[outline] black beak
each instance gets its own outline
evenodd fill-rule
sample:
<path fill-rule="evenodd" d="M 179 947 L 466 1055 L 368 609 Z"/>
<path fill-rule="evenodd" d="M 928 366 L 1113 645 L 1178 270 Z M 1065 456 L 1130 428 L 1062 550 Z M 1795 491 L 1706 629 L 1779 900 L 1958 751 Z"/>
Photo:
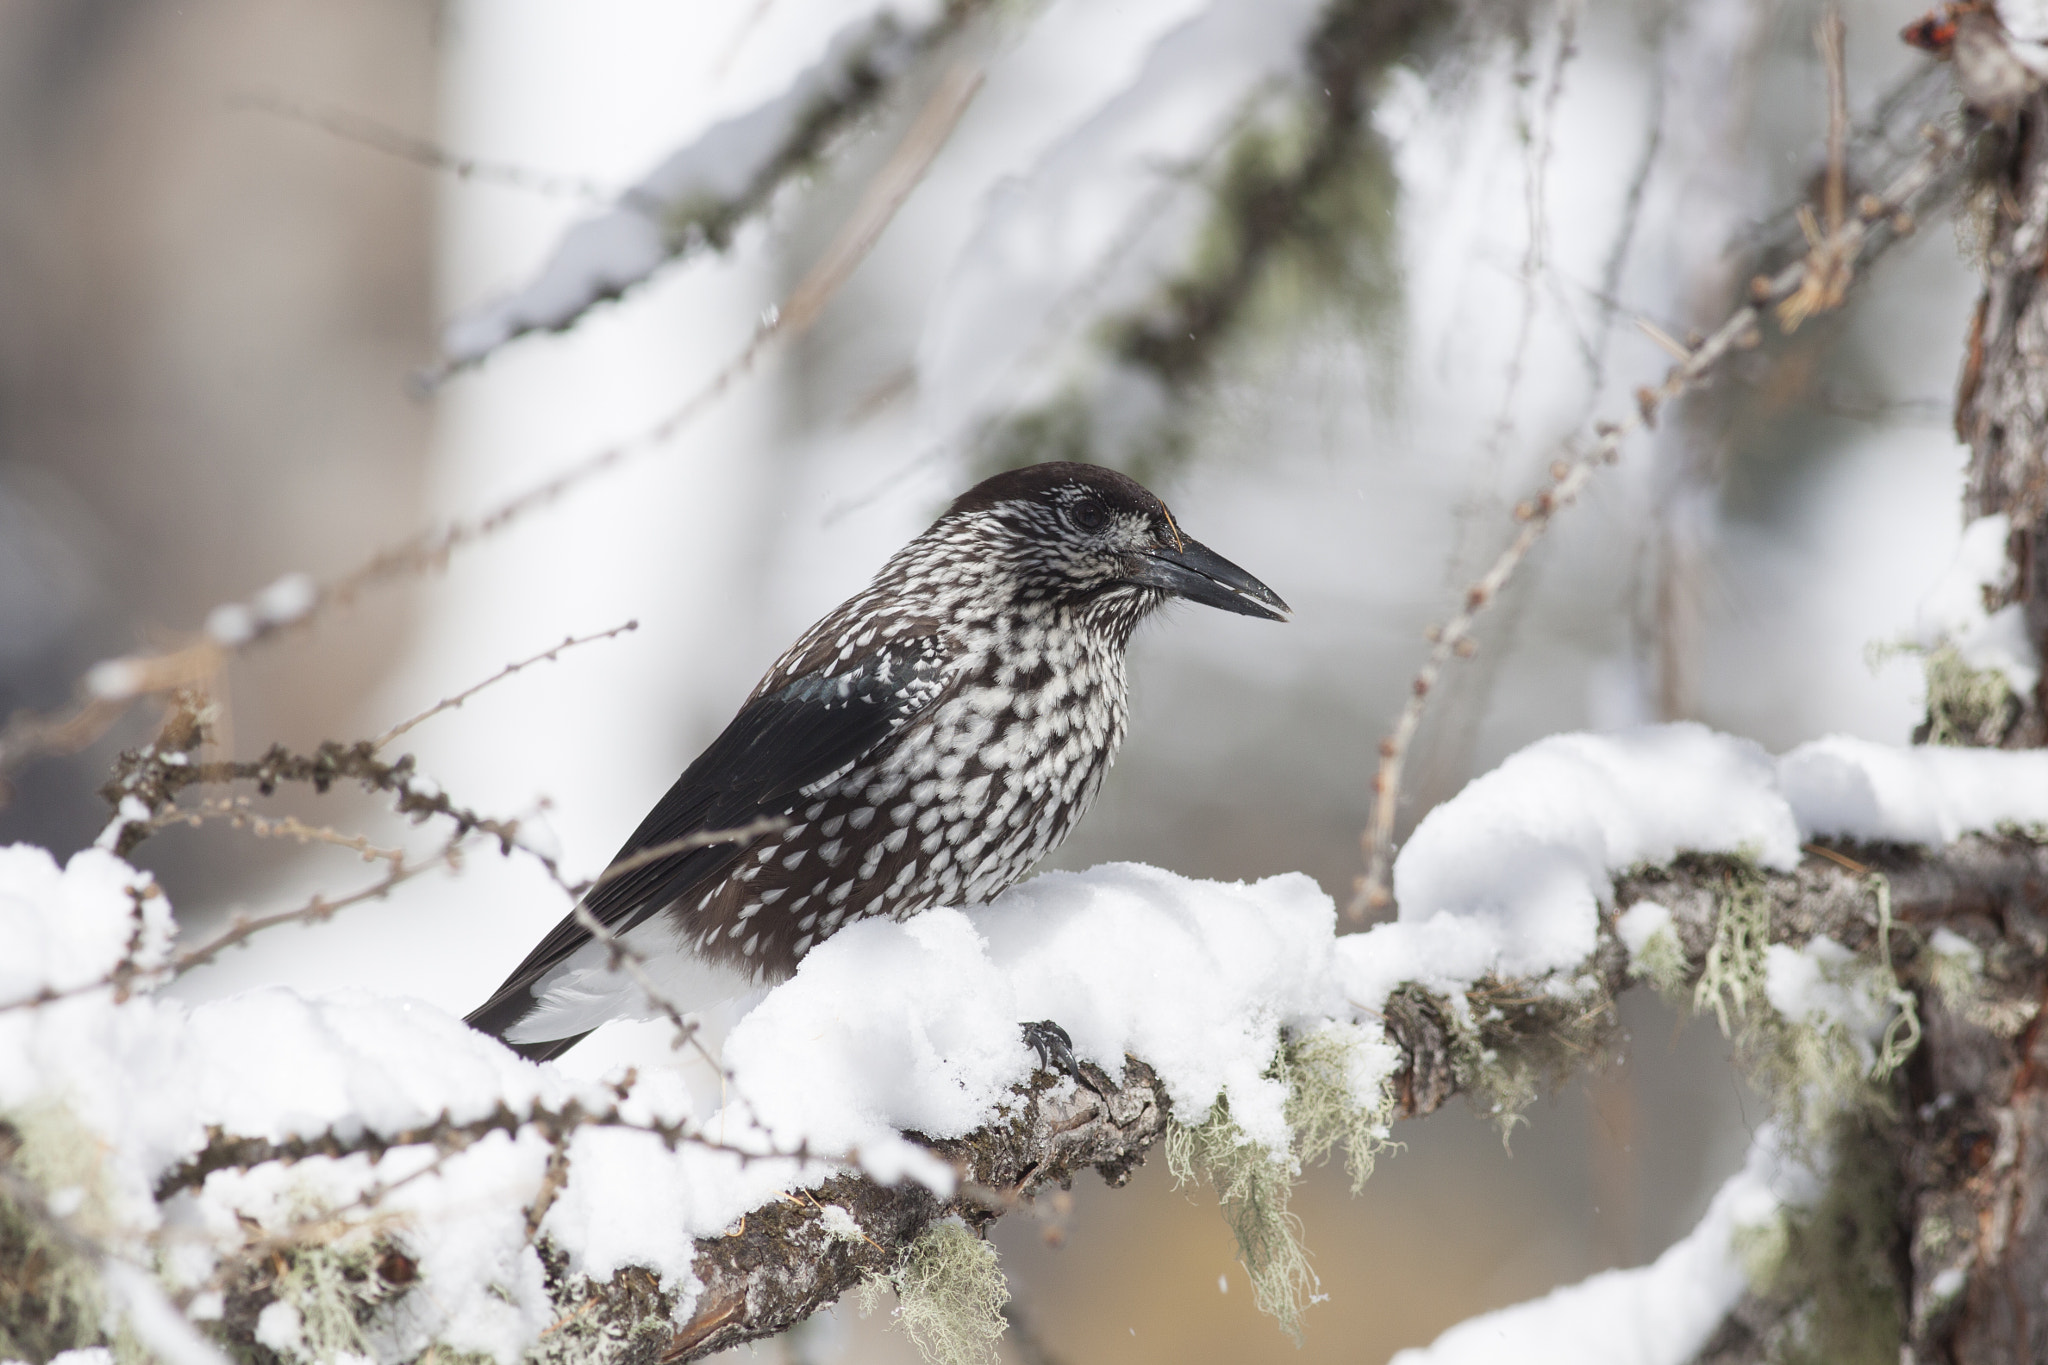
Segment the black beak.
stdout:
<path fill-rule="evenodd" d="M 1130 576 L 1131 580 L 1191 601 L 1250 616 L 1285 621 L 1291 609 L 1277 594 L 1246 571 L 1193 540 L 1184 538 L 1178 550 L 1163 545 L 1144 554 L 1142 567 Z"/>

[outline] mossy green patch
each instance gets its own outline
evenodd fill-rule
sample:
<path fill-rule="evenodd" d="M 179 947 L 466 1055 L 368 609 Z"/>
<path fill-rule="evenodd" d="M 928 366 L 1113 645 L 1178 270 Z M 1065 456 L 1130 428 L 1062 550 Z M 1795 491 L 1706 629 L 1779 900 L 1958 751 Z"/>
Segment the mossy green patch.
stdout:
<path fill-rule="evenodd" d="M 1170 1125 L 1165 1142 L 1166 1158 L 1177 1183 L 1191 1182 L 1199 1170 L 1214 1186 L 1252 1287 L 1255 1305 L 1298 1341 L 1301 1333 L 1301 1314 L 1317 1283 L 1300 1237 L 1300 1223 L 1288 1206 L 1298 1166 L 1291 1154 L 1278 1154 L 1250 1138 L 1230 1115 L 1227 1099 L 1219 1099 L 1206 1119 L 1197 1126 Z"/>
<path fill-rule="evenodd" d="M 1357 1025 L 1334 1022 L 1289 1041 L 1282 1049 L 1279 1076 L 1288 1087 L 1286 1118 L 1295 1139 L 1297 1159 L 1302 1166 L 1321 1163 L 1340 1145 L 1344 1148 L 1354 1195 L 1363 1189 L 1381 1153 L 1399 1145 L 1390 1140 L 1395 1101 L 1376 1053 L 1392 1051 L 1384 1042 Z"/>

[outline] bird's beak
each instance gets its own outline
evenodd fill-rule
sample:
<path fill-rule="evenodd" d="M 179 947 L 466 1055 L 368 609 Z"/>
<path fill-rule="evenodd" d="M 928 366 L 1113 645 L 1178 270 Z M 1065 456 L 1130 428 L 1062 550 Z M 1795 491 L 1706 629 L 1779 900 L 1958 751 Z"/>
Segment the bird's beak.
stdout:
<path fill-rule="evenodd" d="M 1179 549 L 1164 545 L 1143 553 L 1141 567 L 1129 577 L 1133 581 L 1193 601 L 1243 615 L 1285 621 L 1291 609 L 1277 594 L 1247 572 L 1194 540 L 1182 537 Z"/>

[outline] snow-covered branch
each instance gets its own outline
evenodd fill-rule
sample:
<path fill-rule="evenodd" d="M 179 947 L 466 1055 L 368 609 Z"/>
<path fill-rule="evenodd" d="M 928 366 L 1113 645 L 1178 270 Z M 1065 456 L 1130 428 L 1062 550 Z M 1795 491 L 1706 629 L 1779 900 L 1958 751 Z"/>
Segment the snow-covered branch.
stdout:
<path fill-rule="evenodd" d="M 939 1353 L 980 1350 L 1000 1323 L 1001 1279 L 973 1230 L 1092 1167 L 1119 1183 L 1160 1139 L 1175 1170 L 1214 1181 L 1263 1305 L 1292 1325 L 1315 1283 L 1285 1210 L 1299 1168 L 1343 1144 L 1363 1180 L 1396 1115 L 1428 1112 L 1462 1092 L 1503 1120 L 1608 1044 L 1615 996 L 1638 978 L 1727 1022 L 1779 1105 L 1783 1145 L 1744 1203 L 1686 1244 L 1690 1264 L 1739 1265 L 1730 1227 L 1798 1226 L 1798 1207 L 1837 1187 L 1836 1118 L 1881 1103 L 1922 1030 L 1936 1066 L 1959 1020 L 2003 1037 L 2033 1015 L 2048 961 L 2026 932 L 2047 866 L 2048 764 L 2041 756 L 1819 742 L 1775 761 L 1745 742 L 1678 726 L 1540 742 L 1430 815 L 1397 867 L 1402 919 L 1342 938 L 1331 899 L 1298 875 L 1230 887 L 1129 865 L 1039 877 L 984 908 L 855 925 L 827 942 L 732 1026 L 712 1075 L 686 1057 L 590 1086 L 520 1059 L 432 1008 L 357 992 L 313 1000 L 271 990 L 190 1007 L 107 982 L 121 960 L 143 984 L 175 952 L 163 897 L 110 853 L 91 849 L 63 870 L 37 849 L 0 852 L 0 994 L 48 1002 L 0 1015 L 0 1099 L 9 1169 L 40 1192 L 41 1210 L 124 1266 L 156 1265 L 168 1300 L 229 1345 L 311 1362 L 345 1352 L 400 1363 L 434 1348 L 496 1357 L 688 1358 L 782 1329 L 869 1278 L 896 1285 L 906 1326 Z M 105 1339 L 127 1319 L 101 1275 L 48 1280 L 79 1345 Z M 1687 1319 L 1700 1331 L 1629 1359 L 1683 1361 L 1756 1284 L 1730 1269 Z M 1018 1021 L 1060 1020 L 1095 1089 L 1036 1072 Z"/>
<path fill-rule="evenodd" d="M 618 297 L 664 266 L 705 250 L 724 250 L 742 225 L 767 209 L 779 192 L 816 169 L 843 134 L 886 105 L 919 60 L 951 39 L 984 6 L 980 0 L 949 0 L 944 4 L 911 6 L 909 16 L 888 4 L 845 25 L 815 62 L 795 75 L 781 93 L 746 112 L 719 122 L 674 152 L 620 196 L 614 208 L 572 226 L 529 282 L 505 297 L 480 306 L 449 322 L 442 335 L 442 359 L 423 379 L 434 384 L 528 332 L 571 328 L 591 307 Z"/>

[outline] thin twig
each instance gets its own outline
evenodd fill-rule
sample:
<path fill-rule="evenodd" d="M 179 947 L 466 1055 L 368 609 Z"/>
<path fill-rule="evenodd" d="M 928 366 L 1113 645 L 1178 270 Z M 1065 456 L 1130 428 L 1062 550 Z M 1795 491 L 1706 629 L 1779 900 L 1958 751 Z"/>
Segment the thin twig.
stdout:
<path fill-rule="evenodd" d="M 1838 307 L 1852 279 L 1853 250 L 1845 253 L 1841 237 L 1845 214 L 1848 125 L 1843 23 L 1838 0 L 1831 0 L 1815 35 L 1827 77 L 1829 115 L 1827 159 L 1823 189 L 1822 218 L 1817 222 L 1811 206 L 1801 205 L 1796 218 L 1808 245 L 1807 270 L 1799 288 L 1778 304 L 1777 317 L 1784 331 L 1791 332 L 1810 316 Z"/>
<path fill-rule="evenodd" d="M 255 813 L 247 797 L 206 799 L 195 809 L 178 807 L 161 812 L 151 820 L 152 827 L 158 829 L 181 825 L 197 828 L 214 819 L 225 819 L 233 828 L 246 829 L 260 838 L 291 838 L 301 843 L 318 842 L 357 852 L 365 861 L 396 862 L 402 860 L 404 850 L 373 845 L 365 834 L 347 834 L 328 826 L 310 826 L 293 816 L 268 817 Z"/>
<path fill-rule="evenodd" d="M 610 629 L 581 637 L 569 636 L 553 647 L 520 661 L 508 664 L 497 673 L 398 724 L 371 741 L 372 750 L 380 750 L 395 739 L 441 713 L 461 707 L 468 699 L 499 682 L 527 668 L 544 661 L 553 661 L 565 650 L 588 643 L 614 638 L 621 634 L 638 630 L 637 618 Z"/>
<path fill-rule="evenodd" d="M 624 201 L 638 207 L 630 193 L 623 197 L 589 177 L 540 171 L 504 162 L 495 162 L 451 152 L 438 144 L 363 115 L 338 109 L 313 107 L 270 92 L 246 91 L 229 96 L 230 108 L 261 113 L 322 132 L 333 137 L 431 170 L 449 173 L 459 180 L 494 184 L 551 197 L 567 197 L 605 208 Z"/>
<path fill-rule="evenodd" d="M 679 853 L 725 843 L 748 843 L 765 834 L 777 832 L 789 826 L 789 818 L 782 816 L 762 816 L 738 827 L 698 832 L 640 850 L 607 866 L 597 877 L 571 885 L 561 883 L 569 893 L 581 897 L 595 889 L 641 868 Z"/>
<path fill-rule="evenodd" d="M 1514 509 L 1521 526 L 1487 571 L 1468 588 L 1461 609 L 1432 633 L 1433 644 L 1393 729 L 1380 743 L 1372 818 L 1362 837 L 1368 867 L 1347 910 L 1353 920 L 1391 904 L 1393 838 L 1406 756 L 1436 684 L 1453 657 L 1469 657 L 1474 648 L 1473 629 L 1478 616 L 1494 602 L 1560 508 L 1572 503 L 1600 466 L 1614 462 L 1628 436 L 1652 425 L 1660 408 L 1701 383 L 1731 352 L 1755 343 L 1764 305 L 1788 299 L 1805 288 L 1817 264 L 1813 254 L 1754 284 L 1755 301 L 1736 310 L 1657 385 L 1638 389 L 1636 409 L 1618 421 L 1595 423 L 1595 440 L 1576 458 L 1551 464 L 1552 486 Z M 1879 195 L 1870 196 L 1823 246 L 1847 270 L 1868 245 L 1878 251 L 1895 236 L 1872 232 L 1906 213 L 1958 152 L 1957 144 L 1938 129 L 1928 128 L 1926 150 Z"/>

